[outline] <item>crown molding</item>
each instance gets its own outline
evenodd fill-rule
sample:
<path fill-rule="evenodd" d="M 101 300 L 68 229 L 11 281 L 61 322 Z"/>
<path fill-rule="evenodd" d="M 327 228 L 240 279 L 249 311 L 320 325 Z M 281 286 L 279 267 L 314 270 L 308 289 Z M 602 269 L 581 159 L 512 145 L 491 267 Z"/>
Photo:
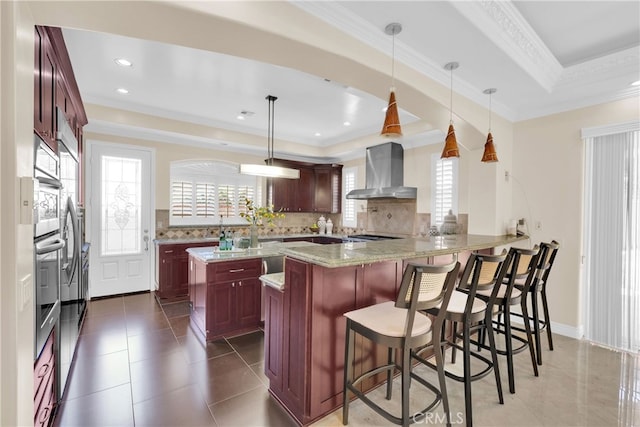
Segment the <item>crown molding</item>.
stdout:
<path fill-rule="evenodd" d="M 485 1 L 452 1 L 451 5 L 456 9 L 519 65 L 524 70 L 543 88 L 550 93 L 563 72 L 562 66 L 537 34 L 531 27 L 513 4 L 509 1 L 483 0 Z"/>
<path fill-rule="evenodd" d="M 318 2 L 310 1 L 299 1 L 295 0 L 291 3 L 313 16 L 337 28 L 360 41 L 386 55 L 390 55 L 390 46 L 389 35 L 385 34 L 383 30 L 372 25 L 367 21 L 342 6 L 338 2 L 322 1 Z M 446 87 L 450 86 L 450 73 L 443 68 L 443 64 L 435 63 L 407 45 L 400 40 L 395 41 L 395 60 Z M 459 94 L 481 105 L 486 104 L 486 96 L 479 89 L 460 78 L 456 78 L 454 91 Z M 517 115 L 516 111 L 508 107 L 504 104 L 494 99 L 493 104 L 493 111 L 506 119 L 513 121 Z M 396 79 L 400 77 L 396 73 Z"/>
<path fill-rule="evenodd" d="M 591 84 L 614 78 L 629 76 L 629 84 L 638 79 L 637 71 L 640 67 L 640 49 L 634 47 L 578 64 L 572 66 L 565 69 L 557 85 L 557 88 L 571 88 L 582 85 Z"/>

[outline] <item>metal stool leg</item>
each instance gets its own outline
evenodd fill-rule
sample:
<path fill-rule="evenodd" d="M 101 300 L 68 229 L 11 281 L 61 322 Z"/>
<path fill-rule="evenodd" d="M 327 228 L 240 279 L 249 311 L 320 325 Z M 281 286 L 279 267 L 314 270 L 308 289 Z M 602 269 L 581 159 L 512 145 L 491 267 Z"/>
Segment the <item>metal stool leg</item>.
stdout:
<path fill-rule="evenodd" d="M 345 362 L 344 371 L 343 401 L 343 425 L 348 425 L 349 405 L 349 392 L 348 385 L 353 377 L 354 340 L 355 333 L 351 328 L 351 320 L 347 319 L 346 326 Z"/>
<path fill-rule="evenodd" d="M 547 330 L 547 334 L 550 350 L 553 351 L 553 344 L 552 333 L 550 324 L 550 320 L 548 306 L 546 291 L 546 286 L 544 286 L 541 292 L 543 310 L 545 318 L 545 326 Z"/>

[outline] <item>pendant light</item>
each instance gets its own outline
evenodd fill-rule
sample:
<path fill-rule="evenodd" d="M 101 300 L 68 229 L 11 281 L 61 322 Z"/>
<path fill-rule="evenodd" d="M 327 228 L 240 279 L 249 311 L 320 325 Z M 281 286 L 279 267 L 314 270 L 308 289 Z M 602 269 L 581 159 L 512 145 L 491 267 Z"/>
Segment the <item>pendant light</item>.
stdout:
<path fill-rule="evenodd" d="M 498 90 L 495 88 L 490 88 L 483 91 L 483 93 L 489 95 L 489 127 L 486 144 L 485 143 L 483 156 L 481 162 L 498 162 L 498 158 L 493 141 L 493 138 L 491 132 L 491 120 L 492 106 L 491 104 L 492 94 Z"/>
<path fill-rule="evenodd" d="M 445 141 L 445 145 L 440 158 L 460 157 L 460 156 L 454 129 L 452 115 L 453 84 L 453 71 L 459 67 L 459 62 L 450 62 L 443 67 L 450 72 L 451 76 L 450 91 L 450 122 L 447 134 Z"/>
<path fill-rule="evenodd" d="M 277 97 L 269 95 L 265 98 L 268 102 L 268 127 L 267 150 L 267 154 L 266 165 L 252 164 L 240 164 L 239 172 L 242 174 L 278 178 L 299 179 L 300 171 L 296 169 L 282 167 L 273 165 L 273 158 L 274 152 L 273 148 L 274 142 L 274 105 Z"/>
<path fill-rule="evenodd" d="M 389 100 L 384 122 L 381 133 L 382 136 L 393 138 L 402 136 L 402 134 L 395 95 L 394 78 L 395 52 L 395 35 L 402 31 L 402 25 L 398 23 L 390 23 L 385 28 L 385 33 L 392 36 L 392 65 L 391 78 L 392 76 Z"/>

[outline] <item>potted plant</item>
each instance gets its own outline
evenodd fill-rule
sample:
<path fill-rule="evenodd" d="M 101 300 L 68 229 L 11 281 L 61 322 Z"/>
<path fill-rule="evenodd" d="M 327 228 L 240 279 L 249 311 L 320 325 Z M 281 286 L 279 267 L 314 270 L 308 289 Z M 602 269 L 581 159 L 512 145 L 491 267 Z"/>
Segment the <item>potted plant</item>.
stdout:
<path fill-rule="evenodd" d="M 273 211 L 273 205 L 265 206 L 255 206 L 251 199 L 247 198 L 244 203 L 246 207 L 245 212 L 241 212 L 240 216 L 246 219 L 250 224 L 250 248 L 258 248 L 258 238 L 257 227 L 261 225 L 265 225 L 273 226 L 275 219 L 286 217 L 283 213 Z"/>

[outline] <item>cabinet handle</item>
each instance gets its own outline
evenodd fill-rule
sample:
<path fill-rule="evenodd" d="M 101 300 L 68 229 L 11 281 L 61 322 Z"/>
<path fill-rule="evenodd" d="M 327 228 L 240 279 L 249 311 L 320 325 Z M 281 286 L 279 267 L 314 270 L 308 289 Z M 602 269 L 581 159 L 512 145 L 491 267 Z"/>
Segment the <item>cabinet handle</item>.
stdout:
<path fill-rule="evenodd" d="M 164 253 L 173 253 L 173 250 L 165 250 Z"/>
<path fill-rule="evenodd" d="M 246 269 L 243 268 L 239 269 L 232 269 L 228 271 L 231 273 L 241 272 L 245 270 Z"/>
<path fill-rule="evenodd" d="M 239 283 L 239 287 L 242 287 L 242 283 L 241 280 Z"/>
<path fill-rule="evenodd" d="M 49 370 L 49 363 L 42 365 L 38 373 L 38 378 L 40 378 L 44 377 Z"/>
<path fill-rule="evenodd" d="M 45 407 L 41 414 L 39 422 L 44 424 L 44 422 L 48 420 L 47 419 L 49 415 L 50 408 L 49 407 Z"/>
<path fill-rule="evenodd" d="M 232 288 L 236 287 L 235 286 L 235 282 L 232 282 Z"/>

